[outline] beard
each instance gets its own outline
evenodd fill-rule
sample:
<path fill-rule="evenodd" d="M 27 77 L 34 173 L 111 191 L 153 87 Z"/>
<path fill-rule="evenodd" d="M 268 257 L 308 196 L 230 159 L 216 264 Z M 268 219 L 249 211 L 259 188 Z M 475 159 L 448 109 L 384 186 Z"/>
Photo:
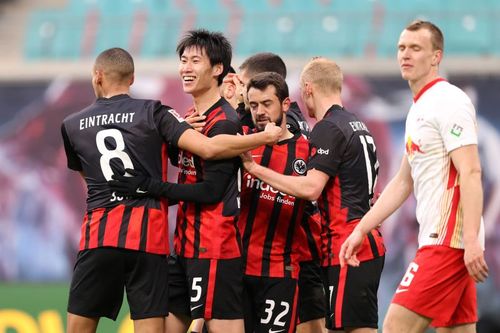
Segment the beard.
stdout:
<path fill-rule="evenodd" d="M 275 125 L 279 127 L 281 127 L 281 125 L 283 121 L 283 113 L 284 115 L 283 111 L 280 115 L 281 116 L 274 121 Z M 264 131 L 267 124 L 265 125 L 257 125 L 257 123 L 256 122 L 255 126 L 258 131 Z M 269 120 L 269 122 L 273 122 L 272 120 Z"/>

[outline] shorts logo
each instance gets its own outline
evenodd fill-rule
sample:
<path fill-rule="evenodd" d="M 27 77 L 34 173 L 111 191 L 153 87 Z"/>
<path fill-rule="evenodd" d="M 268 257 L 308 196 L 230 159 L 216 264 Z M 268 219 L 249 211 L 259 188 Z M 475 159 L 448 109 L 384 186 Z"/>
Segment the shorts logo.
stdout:
<path fill-rule="evenodd" d="M 300 175 L 304 175 L 305 174 L 307 169 L 305 160 L 298 158 L 293 161 L 293 169 L 296 173 Z"/>
<path fill-rule="evenodd" d="M 277 333 L 285 331 L 285 329 L 273 330 L 271 327 L 269 330 L 269 333 Z"/>
<path fill-rule="evenodd" d="M 204 305 L 203 304 L 199 304 L 199 305 L 194 306 L 190 308 L 190 310 L 191 312 L 200 307 Z"/>

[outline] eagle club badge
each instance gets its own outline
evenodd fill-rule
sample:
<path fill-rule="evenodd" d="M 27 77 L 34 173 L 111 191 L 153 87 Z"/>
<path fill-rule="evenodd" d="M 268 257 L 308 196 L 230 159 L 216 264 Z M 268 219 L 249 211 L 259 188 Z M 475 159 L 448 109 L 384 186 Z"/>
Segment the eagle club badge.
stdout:
<path fill-rule="evenodd" d="M 298 158 L 300 159 L 295 159 L 293 162 L 293 169 L 296 173 L 300 175 L 304 175 L 306 173 L 307 167 L 305 160 Z"/>

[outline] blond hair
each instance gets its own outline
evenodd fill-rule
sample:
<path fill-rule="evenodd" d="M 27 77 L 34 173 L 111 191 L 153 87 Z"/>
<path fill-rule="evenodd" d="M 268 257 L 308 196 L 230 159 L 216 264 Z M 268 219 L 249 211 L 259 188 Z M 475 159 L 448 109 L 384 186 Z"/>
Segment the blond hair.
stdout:
<path fill-rule="evenodd" d="M 341 70 L 337 63 L 326 58 L 320 57 L 314 57 L 304 68 L 301 75 L 301 82 L 311 82 L 318 90 L 324 94 L 339 93 L 341 92 L 343 79 L 343 75 Z"/>

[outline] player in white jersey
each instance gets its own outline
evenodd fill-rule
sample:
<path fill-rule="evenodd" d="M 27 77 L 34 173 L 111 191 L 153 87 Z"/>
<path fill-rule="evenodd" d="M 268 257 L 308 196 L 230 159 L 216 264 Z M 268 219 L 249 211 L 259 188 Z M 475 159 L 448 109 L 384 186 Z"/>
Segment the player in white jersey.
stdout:
<path fill-rule="evenodd" d="M 436 327 L 438 332 L 474 332 L 477 319 L 477 308 L 475 282 L 482 282 L 487 278 L 488 268 L 484 259 L 484 229 L 481 215 L 483 201 L 480 165 L 477 144 L 477 130 L 474 107 L 464 92 L 439 77 L 438 69 L 443 53 L 443 36 L 439 28 L 430 22 L 414 21 L 402 31 L 398 45 L 398 59 L 403 79 L 408 81 L 414 97 L 414 102 L 407 116 L 405 138 L 406 152 L 398 172 L 388 185 L 374 206 L 364 217 L 341 247 L 340 256 L 341 264 L 359 265 L 356 253 L 367 232 L 379 225 L 403 203 L 413 190 L 417 201 L 417 219 L 419 223 L 419 249 L 395 293 L 384 322 L 384 332 L 424 332 L 429 325 Z"/>

